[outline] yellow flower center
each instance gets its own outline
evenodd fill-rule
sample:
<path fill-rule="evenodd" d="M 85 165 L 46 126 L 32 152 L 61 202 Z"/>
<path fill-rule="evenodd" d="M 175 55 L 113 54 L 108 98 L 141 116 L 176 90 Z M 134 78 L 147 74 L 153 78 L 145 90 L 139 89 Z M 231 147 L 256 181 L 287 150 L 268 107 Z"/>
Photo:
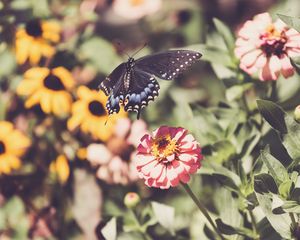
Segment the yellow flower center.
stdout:
<path fill-rule="evenodd" d="M 36 37 L 41 37 L 43 32 L 42 29 L 40 21 L 38 19 L 34 19 L 28 22 L 27 23 L 25 29 L 27 34 L 33 37 L 38 38 Z"/>
<path fill-rule="evenodd" d="M 137 6 L 143 4 L 145 0 L 130 0 L 130 4 L 133 6 Z"/>
<path fill-rule="evenodd" d="M 3 141 L 0 141 L 0 155 L 5 153 L 6 147 L 5 149 L 5 145 Z"/>
<path fill-rule="evenodd" d="M 106 115 L 106 111 L 102 103 L 96 100 L 91 101 L 88 105 L 88 108 L 90 112 L 92 115 L 100 117 L 100 116 L 104 116 Z"/>
<path fill-rule="evenodd" d="M 154 139 L 151 150 L 152 154 L 160 161 L 169 156 L 177 152 L 177 144 L 176 140 L 172 140 L 169 134 L 165 136 L 163 136 L 156 139 Z"/>
<path fill-rule="evenodd" d="M 63 83 L 60 78 L 55 75 L 51 73 L 49 75 L 45 77 L 44 82 L 44 86 L 49 89 L 54 91 L 58 91 L 65 90 L 65 87 Z"/>
<path fill-rule="evenodd" d="M 280 38 L 281 36 L 281 32 L 280 32 L 275 28 L 274 24 L 270 24 L 266 29 L 267 34 L 268 32 L 268 37 L 272 39 L 273 38 Z"/>

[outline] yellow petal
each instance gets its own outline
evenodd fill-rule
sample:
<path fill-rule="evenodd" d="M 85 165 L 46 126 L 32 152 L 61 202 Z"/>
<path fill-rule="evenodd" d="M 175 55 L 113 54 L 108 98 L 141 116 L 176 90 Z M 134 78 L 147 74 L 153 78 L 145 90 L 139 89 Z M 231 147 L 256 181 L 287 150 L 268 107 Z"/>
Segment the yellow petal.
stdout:
<path fill-rule="evenodd" d="M 40 43 L 37 41 L 33 41 L 35 42 L 32 42 L 29 52 L 29 58 L 30 62 L 32 65 L 36 65 L 40 60 L 41 56 L 41 50 Z"/>
<path fill-rule="evenodd" d="M 17 39 L 16 42 L 16 59 L 18 64 L 24 64 L 27 59 L 29 55 L 29 52 L 30 46 L 32 43 L 31 39 L 26 37 L 25 38 Z"/>
<path fill-rule="evenodd" d="M 59 179 L 61 183 L 65 183 L 67 180 L 70 174 L 70 170 L 69 166 L 68 161 L 65 156 L 61 155 L 57 158 L 56 163 L 56 169 Z"/>
<path fill-rule="evenodd" d="M 24 79 L 37 80 L 38 82 L 38 80 L 42 82 L 43 79 L 48 75 L 49 75 L 50 71 L 48 68 L 42 67 L 35 67 L 31 68 L 24 73 Z"/>
<path fill-rule="evenodd" d="M 87 155 L 87 149 L 85 148 L 79 148 L 76 153 L 77 157 L 81 160 L 85 160 Z"/>
<path fill-rule="evenodd" d="M 47 90 L 48 91 L 44 91 L 44 93 L 40 100 L 40 104 L 43 111 L 48 114 L 51 112 L 51 108 L 52 104 L 51 99 L 51 91 Z"/>
<path fill-rule="evenodd" d="M 22 81 L 21 81 L 16 90 L 16 91 L 18 95 L 22 95 L 26 96 L 30 95 L 41 87 L 40 81 L 34 80 L 24 80 Z"/>
<path fill-rule="evenodd" d="M 72 99 L 71 95 L 67 92 L 63 91 L 58 94 L 56 94 L 57 102 L 61 103 L 60 104 L 60 106 L 62 114 L 65 114 L 70 112 L 71 111 Z"/>
<path fill-rule="evenodd" d="M 88 88 L 84 86 L 79 86 L 77 92 L 78 97 L 81 99 L 90 99 L 91 97 L 91 90 Z"/>
<path fill-rule="evenodd" d="M 23 134 L 19 131 L 17 130 L 13 130 L 5 139 L 6 148 L 6 152 L 7 152 L 14 155 L 19 156 L 23 155 L 26 150 L 30 145 L 31 142 L 30 139 Z"/>
<path fill-rule="evenodd" d="M 74 115 L 68 120 L 67 124 L 67 128 L 71 131 L 73 130 L 81 124 L 84 117 L 83 115 Z"/>
<path fill-rule="evenodd" d="M 45 91 L 41 90 L 40 90 L 36 92 L 26 100 L 25 105 L 26 108 L 30 108 L 35 105 L 40 103 L 41 96 L 42 98 Z"/>
<path fill-rule="evenodd" d="M 55 54 L 55 50 L 54 47 L 53 47 L 46 43 L 42 43 L 44 44 L 41 44 L 41 49 L 42 55 L 46 57 L 50 57 L 54 55 Z"/>
<path fill-rule="evenodd" d="M 8 156 L 10 155 L 5 154 L 4 155 L 0 157 L 0 173 L 2 173 L 9 174 L 11 171 L 10 164 L 9 166 Z"/>
<path fill-rule="evenodd" d="M 21 161 L 18 157 L 11 155 L 10 154 L 9 160 L 9 164 L 11 168 L 11 169 L 15 169 L 16 170 L 20 168 L 21 166 Z"/>
<path fill-rule="evenodd" d="M 0 139 L 2 139 L 6 137 L 12 132 L 13 128 L 13 124 L 9 122 L 5 121 L 0 121 Z"/>
<path fill-rule="evenodd" d="M 56 67 L 58 68 L 54 68 L 52 71 L 53 74 L 60 78 L 60 79 L 63 83 L 66 88 L 68 88 L 68 89 L 73 87 L 75 82 L 72 75 L 66 68 L 62 67 Z"/>

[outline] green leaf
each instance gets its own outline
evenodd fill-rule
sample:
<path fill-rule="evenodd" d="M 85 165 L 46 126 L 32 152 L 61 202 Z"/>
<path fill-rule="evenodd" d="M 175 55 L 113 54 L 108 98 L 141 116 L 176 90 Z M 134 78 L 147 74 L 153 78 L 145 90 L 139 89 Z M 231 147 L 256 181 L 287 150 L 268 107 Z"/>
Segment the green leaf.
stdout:
<path fill-rule="evenodd" d="M 276 193 L 278 192 L 278 188 L 272 176 L 268 174 L 264 173 L 260 173 L 262 174 L 255 175 L 254 178 L 254 190 L 258 193 L 262 194 L 272 192 L 272 193 Z"/>
<path fill-rule="evenodd" d="M 236 85 L 231 87 L 226 90 L 226 97 L 228 101 L 233 101 L 239 99 L 244 95 L 242 94 L 253 86 L 253 84 L 251 83 L 245 83 L 247 84 L 240 85 Z"/>
<path fill-rule="evenodd" d="M 292 239 L 291 232 L 291 225 L 292 223 L 290 218 L 288 214 L 283 214 L 279 215 L 273 214 L 272 209 L 272 196 L 269 194 L 263 194 L 256 193 L 257 199 L 261 208 L 263 211 L 269 222 L 278 234 L 280 234 L 282 238 L 287 239 Z"/>
<path fill-rule="evenodd" d="M 223 233 L 225 235 L 232 235 L 236 234 L 241 235 L 247 237 L 251 239 L 255 239 L 259 236 L 254 235 L 252 230 L 245 228 L 236 228 L 224 223 L 221 219 L 216 219 L 216 222 L 217 226 L 221 233 Z"/>
<path fill-rule="evenodd" d="M 269 172 L 278 184 L 279 184 L 288 180 L 289 180 L 289 176 L 286 168 L 281 164 L 279 160 L 278 160 L 266 151 L 264 150 L 262 150 L 260 155 L 259 158 L 266 166 Z"/>
<path fill-rule="evenodd" d="M 294 201 L 285 201 L 283 205 L 281 207 L 285 212 L 289 213 L 293 213 L 300 214 L 300 204 L 298 202 Z"/>
<path fill-rule="evenodd" d="M 281 107 L 270 101 L 264 100 L 257 100 L 258 109 L 266 121 L 275 129 L 282 133 L 287 133 L 287 129 L 284 118 L 285 118 L 285 114 Z"/>
<path fill-rule="evenodd" d="M 236 152 L 235 148 L 230 141 L 226 140 L 222 140 L 224 141 L 219 141 L 212 145 L 212 151 L 213 149 L 212 158 L 213 158 L 215 162 L 220 163 L 230 160 L 230 158 L 234 156 Z"/>
<path fill-rule="evenodd" d="M 236 192 L 239 192 L 239 188 L 238 187 L 231 178 L 225 175 L 216 173 L 213 173 L 212 176 L 216 178 L 220 183 L 221 184 L 226 187 Z"/>
<path fill-rule="evenodd" d="M 195 45 L 192 45 L 186 48 L 187 49 L 197 51 L 201 53 L 203 55 L 202 56 L 201 60 L 211 62 L 217 64 L 218 64 L 229 67 L 234 67 L 234 65 L 227 51 L 225 51 L 214 46 L 210 46 L 203 44 L 199 44 Z"/>
<path fill-rule="evenodd" d="M 286 181 L 281 183 L 279 186 L 278 191 L 279 189 L 279 193 L 283 198 L 287 199 L 290 195 L 291 191 L 293 190 L 295 185 L 293 181 L 292 180 L 288 180 Z"/>
<path fill-rule="evenodd" d="M 167 205 L 156 202 L 151 202 L 152 207 L 154 212 L 154 214 L 160 224 L 169 231 L 173 236 L 174 232 L 174 224 L 175 212 L 174 208 Z"/>
<path fill-rule="evenodd" d="M 277 14 L 280 19 L 284 22 L 290 27 L 293 28 L 299 32 L 300 32 L 300 18 L 296 17 L 289 16 L 281 14 Z"/>
<path fill-rule="evenodd" d="M 213 22 L 218 32 L 223 38 L 229 52 L 233 52 L 235 40 L 233 35 L 231 31 L 223 22 L 216 18 L 213 18 Z"/>
<path fill-rule="evenodd" d="M 78 56 L 84 60 L 88 60 L 89 61 L 101 72 L 107 75 L 118 65 L 121 63 L 121 59 L 120 59 L 111 43 L 110 43 L 102 38 L 98 37 L 93 37 L 82 44 L 79 50 L 79 54 Z"/>
<path fill-rule="evenodd" d="M 117 239 L 117 222 L 115 217 L 114 217 L 102 228 L 101 232 L 102 234 L 105 238 L 106 239 L 113 240 Z"/>

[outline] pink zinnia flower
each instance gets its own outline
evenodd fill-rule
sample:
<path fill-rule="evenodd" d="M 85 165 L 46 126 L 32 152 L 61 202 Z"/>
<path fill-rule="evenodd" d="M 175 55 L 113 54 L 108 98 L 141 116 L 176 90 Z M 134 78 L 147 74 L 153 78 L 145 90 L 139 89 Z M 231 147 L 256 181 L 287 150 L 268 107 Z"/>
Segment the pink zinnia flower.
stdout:
<path fill-rule="evenodd" d="M 263 13 L 255 16 L 253 19 L 246 22 L 238 32 L 238 37 L 236 41 L 235 55 L 240 59 L 240 68 L 251 75 L 257 72 L 259 73 L 259 79 L 263 81 L 270 80 L 276 80 L 281 73 L 286 79 L 294 74 L 294 69 L 290 61 L 289 57 L 293 57 L 300 56 L 300 34 L 294 29 L 288 27 L 284 22 L 279 19 L 273 23 L 269 13 Z"/>
<path fill-rule="evenodd" d="M 202 160 L 201 149 L 198 143 L 191 134 L 188 134 L 187 129 L 181 128 L 162 126 L 153 132 L 152 136 L 147 134 L 142 138 L 137 150 L 136 166 L 139 173 L 139 176 L 145 180 L 146 185 L 163 189 L 176 186 L 181 182 L 186 183 L 188 182 L 190 178 L 189 174 L 195 173 L 201 166 L 200 161 Z"/>
<path fill-rule="evenodd" d="M 145 122 L 141 120 L 137 120 L 133 122 L 126 118 L 117 121 L 112 137 L 104 144 L 90 144 L 87 148 L 87 160 L 94 166 L 98 168 L 96 175 L 98 178 L 110 184 L 119 184 L 126 185 L 130 183 L 134 182 L 138 180 L 138 174 L 134 164 L 133 160 L 136 155 L 136 148 L 141 138 L 146 132 L 147 127 Z"/>

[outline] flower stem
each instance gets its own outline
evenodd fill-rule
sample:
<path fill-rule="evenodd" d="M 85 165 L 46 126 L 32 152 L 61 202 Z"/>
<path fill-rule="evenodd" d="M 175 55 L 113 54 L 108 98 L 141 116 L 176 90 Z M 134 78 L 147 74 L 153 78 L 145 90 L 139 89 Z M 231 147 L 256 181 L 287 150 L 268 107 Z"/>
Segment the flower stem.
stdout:
<path fill-rule="evenodd" d="M 250 217 L 251 219 L 252 227 L 254 235 L 257 235 L 258 233 L 258 232 L 255 219 L 254 215 L 252 210 L 248 210 L 249 212 Z"/>
<path fill-rule="evenodd" d="M 217 228 L 214 222 L 210 216 L 208 212 L 204 206 L 198 199 L 192 191 L 188 184 L 182 183 L 181 183 L 183 187 L 188 194 L 192 199 L 199 209 L 203 214 L 209 222 L 215 231 L 219 236 L 222 240 L 226 239 L 221 235 L 221 234 Z"/>

